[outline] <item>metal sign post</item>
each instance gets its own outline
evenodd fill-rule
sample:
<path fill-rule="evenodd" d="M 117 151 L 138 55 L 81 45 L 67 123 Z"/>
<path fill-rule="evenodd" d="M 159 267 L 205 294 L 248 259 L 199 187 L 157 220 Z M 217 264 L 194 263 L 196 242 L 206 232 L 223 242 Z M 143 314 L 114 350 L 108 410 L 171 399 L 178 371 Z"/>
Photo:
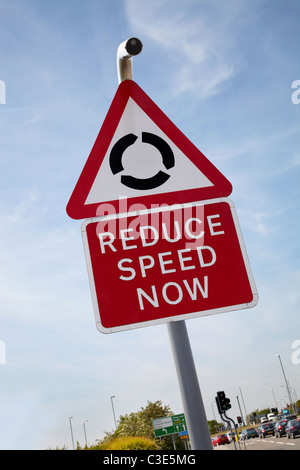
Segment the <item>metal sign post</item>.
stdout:
<path fill-rule="evenodd" d="M 212 445 L 205 411 L 196 371 L 192 352 L 186 327 L 185 321 L 168 322 L 168 331 L 172 348 L 183 404 L 186 419 L 191 443 L 192 450 L 212 450 Z M 131 57 L 140 53 L 142 49 L 142 44 L 140 40 L 136 38 L 131 38 L 119 45 L 117 53 L 117 62 L 119 83 L 127 79 L 132 80 L 132 70 Z"/>
<path fill-rule="evenodd" d="M 138 38 L 133 37 L 124 42 L 119 45 L 117 52 L 117 63 L 118 77 L 119 83 L 127 79 L 132 81 L 132 64 L 131 57 L 137 55 L 141 52 L 143 46 L 141 42 Z"/>
<path fill-rule="evenodd" d="M 192 352 L 186 327 L 185 321 L 171 322 L 167 324 L 174 359 L 182 398 L 183 405 L 189 433 L 192 450 L 212 450 L 212 445 L 206 415 L 197 376 Z"/>

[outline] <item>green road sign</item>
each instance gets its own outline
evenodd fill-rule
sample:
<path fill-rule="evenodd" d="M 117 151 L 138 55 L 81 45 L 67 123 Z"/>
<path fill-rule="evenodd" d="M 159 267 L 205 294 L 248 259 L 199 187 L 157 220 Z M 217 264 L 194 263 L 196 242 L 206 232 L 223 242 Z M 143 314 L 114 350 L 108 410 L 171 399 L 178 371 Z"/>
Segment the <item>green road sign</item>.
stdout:
<path fill-rule="evenodd" d="M 153 421 L 153 425 L 154 429 L 155 437 L 162 437 L 167 435 L 179 433 L 187 430 L 187 428 L 184 413 L 176 415 L 155 419 Z"/>

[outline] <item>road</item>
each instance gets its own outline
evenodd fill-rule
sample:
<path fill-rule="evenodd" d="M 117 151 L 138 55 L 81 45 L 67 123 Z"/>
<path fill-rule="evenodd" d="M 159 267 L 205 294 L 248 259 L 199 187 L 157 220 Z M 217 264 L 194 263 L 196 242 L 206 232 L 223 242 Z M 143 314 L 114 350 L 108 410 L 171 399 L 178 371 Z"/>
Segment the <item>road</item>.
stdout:
<path fill-rule="evenodd" d="M 251 450 L 300 450 L 300 436 L 298 436 L 294 439 L 288 439 L 287 437 L 277 438 L 273 437 L 275 436 L 271 436 L 263 439 L 257 438 L 252 439 L 245 441 L 245 446 L 243 442 L 241 444 L 241 450 Z M 214 447 L 215 450 L 234 450 L 234 444 L 233 443 L 225 445 Z M 238 449 L 238 444 L 236 444 L 236 445 Z"/>

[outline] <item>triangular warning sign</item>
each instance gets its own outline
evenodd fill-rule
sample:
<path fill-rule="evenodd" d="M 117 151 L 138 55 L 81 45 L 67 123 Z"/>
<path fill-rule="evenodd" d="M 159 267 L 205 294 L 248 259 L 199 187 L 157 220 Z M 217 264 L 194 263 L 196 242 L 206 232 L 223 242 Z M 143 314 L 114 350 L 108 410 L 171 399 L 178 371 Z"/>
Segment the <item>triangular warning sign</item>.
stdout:
<path fill-rule="evenodd" d="M 148 209 L 161 204 L 177 204 L 229 196 L 232 191 L 232 185 L 168 118 L 134 81 L 126 80 L 120 84 L 91 152 L 77 183 L 67 206 L 67 214 L 74 219 L 82 219 L 110 213 L 120 213 L 120 201 L 127 197 L 129 208 L 138 203 L 140 208 Z M 137 210 L 136 206 L 131 210 Z"/>

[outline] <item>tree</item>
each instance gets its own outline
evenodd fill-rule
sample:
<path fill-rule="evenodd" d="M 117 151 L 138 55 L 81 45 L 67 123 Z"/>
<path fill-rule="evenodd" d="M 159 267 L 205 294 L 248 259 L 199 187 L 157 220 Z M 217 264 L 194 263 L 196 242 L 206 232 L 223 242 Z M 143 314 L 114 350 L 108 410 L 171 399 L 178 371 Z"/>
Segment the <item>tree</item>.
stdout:
<path fill-rule="evenodd" d="M 152 420 L 158 418 L 174 415 L 169 405 L 164 406 L 160 400 L 153 402 L 147 401 L 147 406 L 139 411 L 130 413 L 119 417 L 117 430 L 112 433 L 106 433 L 105 442 L 114 438 L 124 436 L 141 436 L 148 437 L 151 439 L 155 439 L 155 438 Z M 157 438 L 156 439 L 157 444 L 163 449 L 173 449 L 172 437 L 168 436 L 161 439 Z M 176 435 L 176 449 L 183 449 L 184 447 L 182 440 Z"/>
<path fill-rule="evenodd" d="M 137 436 L 135 435 L 143 436 L 154 437 L 154 432 L 152 422 L 153 419 L 171 415 L 173 414 L 171 410 L 169 405 L 163 406 L 161 401 L 157 401 L 153 403 L 148 401 L 148 403 L 146 407 L 137 412 L 133 412 L 128 415 L 120 416 L 117 431 L 118 436 Z"/>
<path fill-rule="evenodd" d="M 211 434 L 214 434 L 218 432 L 221 427 L 224 427 L 224 424 L 220 423 L 219 423 L 215 420 L 211 420 L 207 422 L 209 423 L 208 424 L 209 428 Z"/>
<path fill-rule="evenodd" d="M 267 417 L 267 414 L 271 412 L 269 407 L 261 410 L 256 409 L 246 416 L 246 422 L 249 424 L 254 421 L 257 423 L 261 422 L 260 421 L 260 418 L 263 416 Z"/>
<path fill-rule="evenodd" d="M 271 413 L 270 408 L 266 408 L 258 411 L 259 416 L 267 416 L 268 413 L 269 415 L 270 411 Z"/>

